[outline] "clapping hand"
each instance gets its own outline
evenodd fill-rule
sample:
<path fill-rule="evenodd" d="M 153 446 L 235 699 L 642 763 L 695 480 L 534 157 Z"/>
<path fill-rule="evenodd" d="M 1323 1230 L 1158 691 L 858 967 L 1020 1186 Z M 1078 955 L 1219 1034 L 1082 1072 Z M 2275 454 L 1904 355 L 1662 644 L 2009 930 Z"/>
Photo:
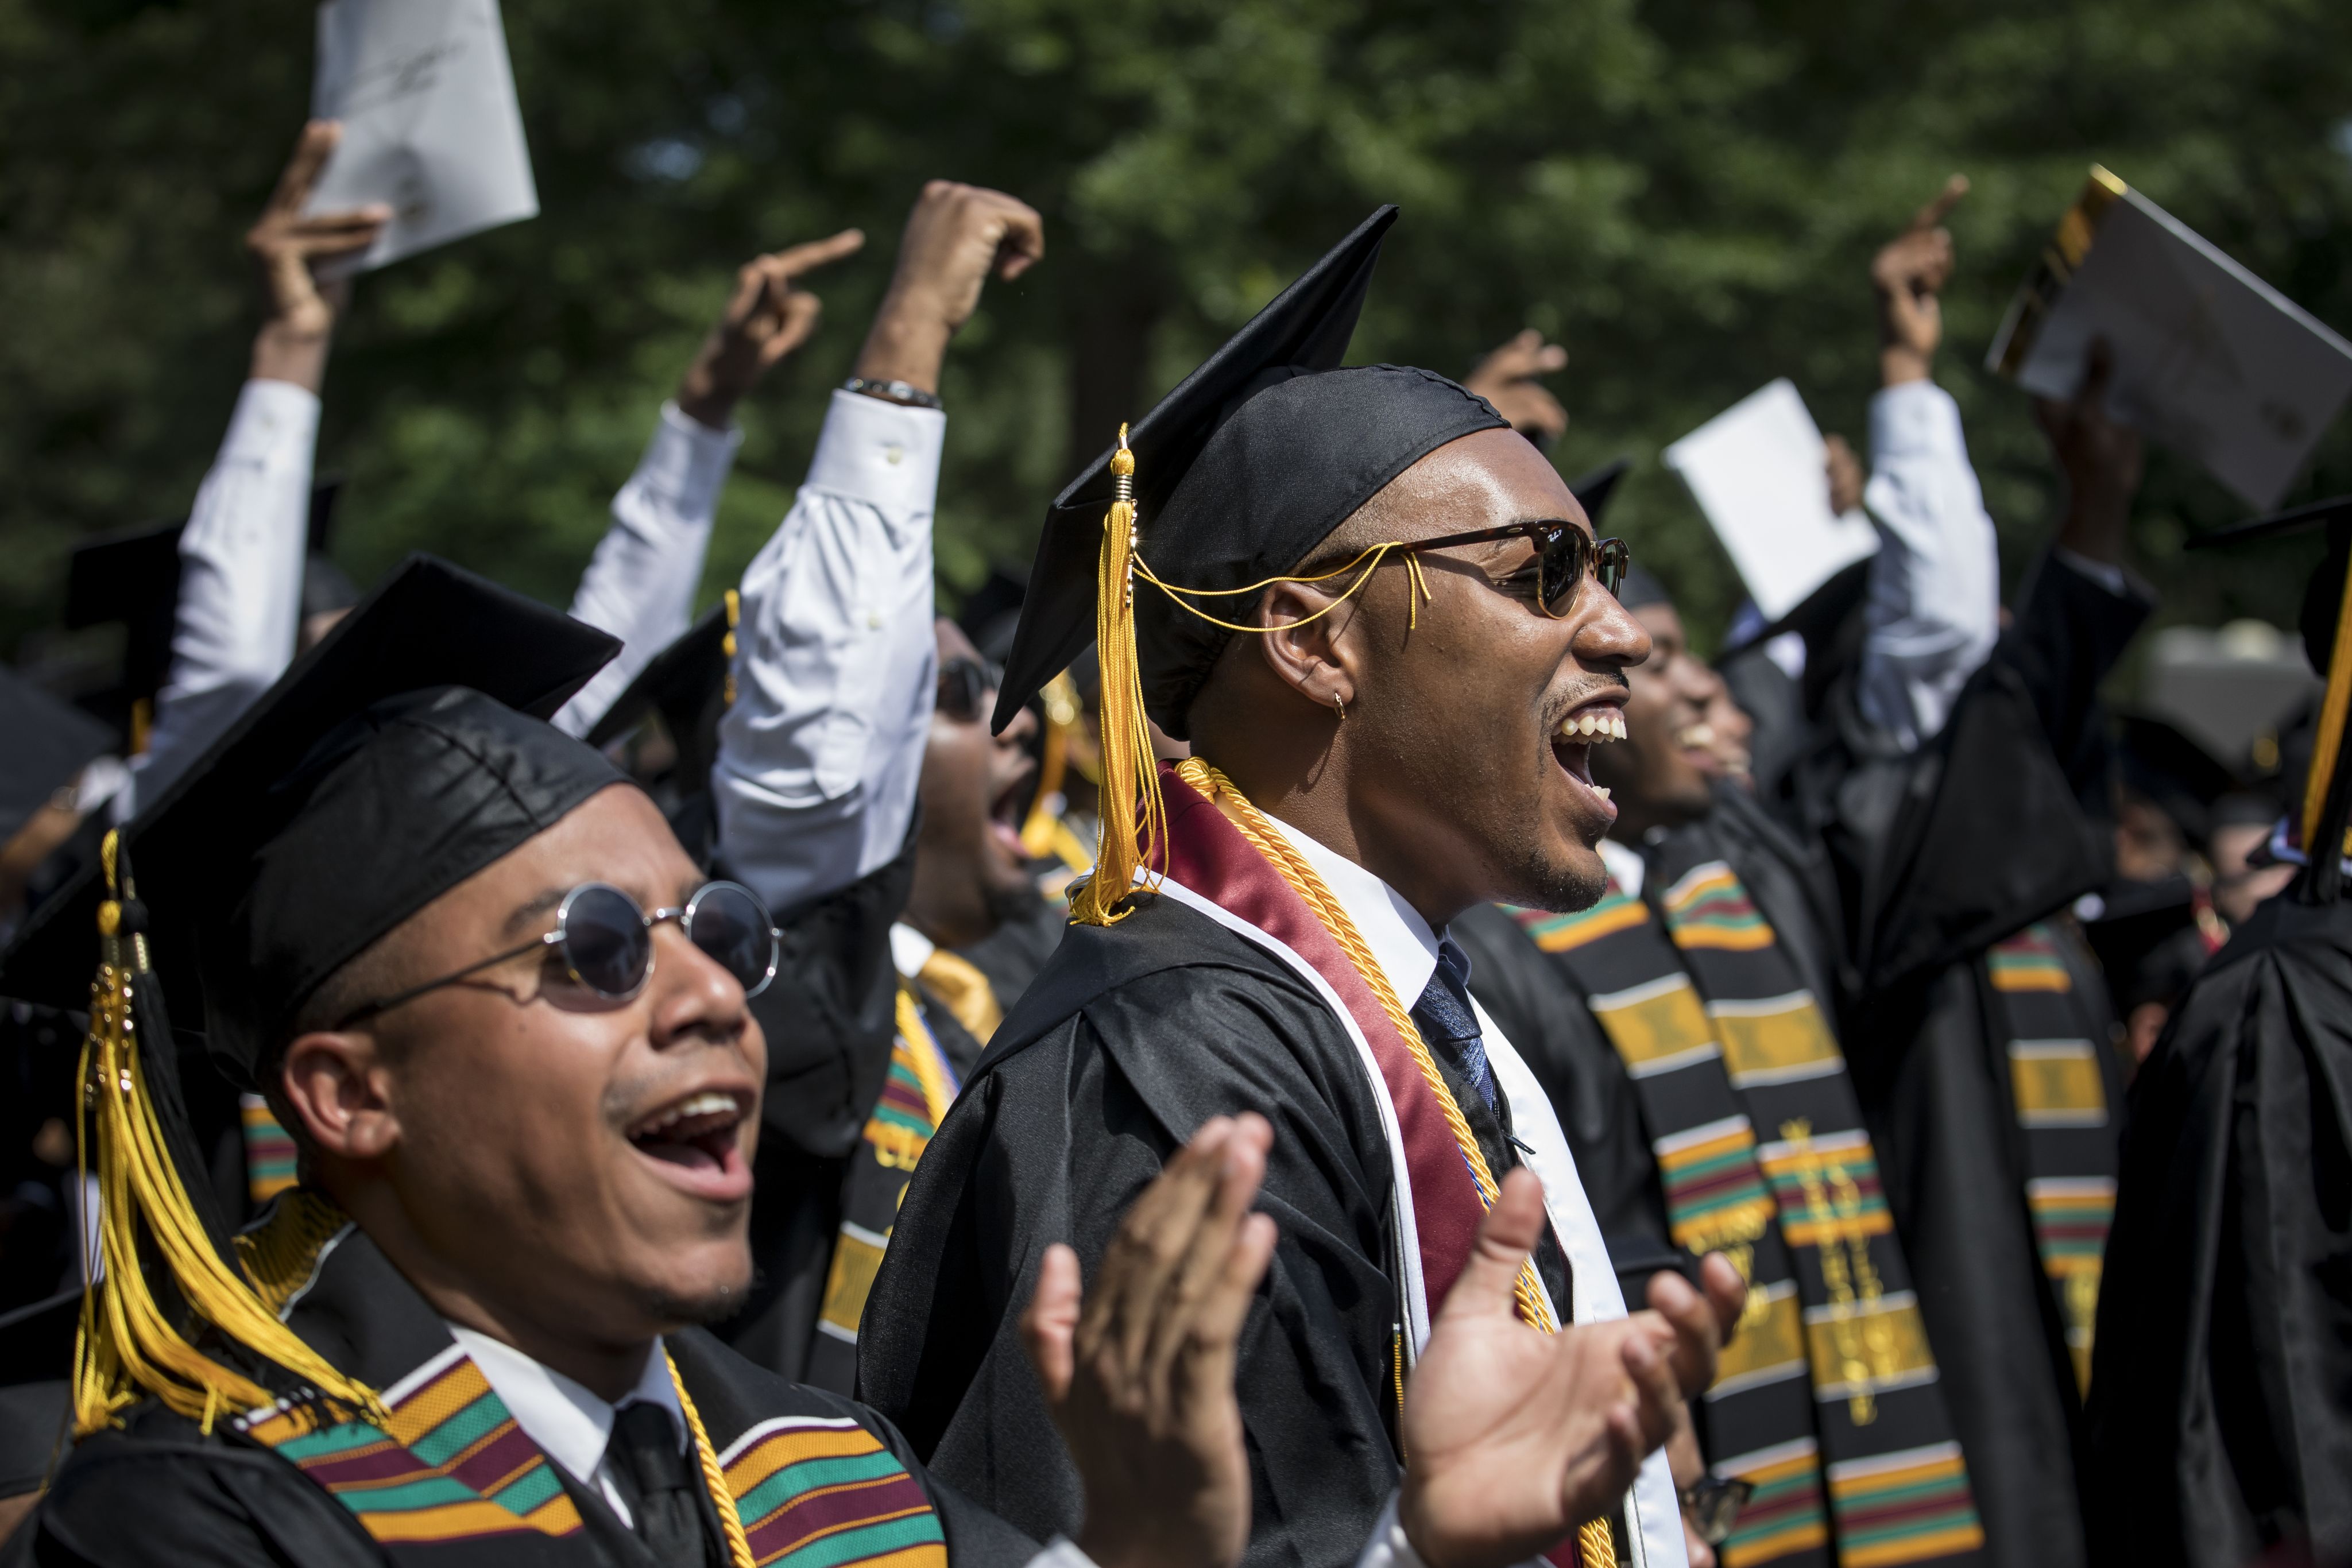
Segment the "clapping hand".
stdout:
<path fill-rule="evenodd" d="M 1264 1175 L 1272 1130 L 1261 1116 L 1246 1114 L 1208 1121 L 1129 1210 L 1083 1299 L 1076 1255 L 1066 1245 L 1049 1247 L 1021 1328 L 1048 1406 L 1085 1484 L 1085 1521 L 1076 1542 L 1101 1568 L 1233 1568 L 1249 1539 L 1252 1499 L 1234 1383 L 1237 1338 L 1276 1244 L 1275 1221 L 1249 1210 Z"/>
<path fill-rule="evenodd" d="M 1513 1284 L 1546 1219 L 1539 1185 L 1530 1172 L 1512 1172 L 1481 1226 L 1471 1259 L 1442 1307 L 1409 1386 L 1402 1427 L 1407 1461 L 1398 1511 L 1408 1538 L 1431 1568 L 1502 1568 L 1553 1548 L 1586 1521 L 1612 1512 L 1644 1458 L 1675 1430 L 1684 1403 L 1713 1380 L 1718 1354 L 1739 1313 L 1745 1289 L 1727 1260 L 1712 1255 L 1703 1267 L 1704 1295 L 1670 1272 L 1653 1281 L 1649 1311 L 1544 1334 L 1516 1314 Z"/>

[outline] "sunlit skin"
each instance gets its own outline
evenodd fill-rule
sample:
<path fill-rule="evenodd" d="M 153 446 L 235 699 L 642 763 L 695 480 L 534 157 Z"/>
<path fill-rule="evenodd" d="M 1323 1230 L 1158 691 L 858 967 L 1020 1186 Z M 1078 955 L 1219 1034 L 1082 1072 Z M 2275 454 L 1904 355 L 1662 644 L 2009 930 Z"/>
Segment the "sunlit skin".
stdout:
<path fill-rule="evenodd" d="M 1306 621 L 1339 597 L 1349 580 L 1276 585 L 1264 595 L 1255 622 L 1275 631 L 1236 636 L 1188 716 L 1195 751 L 1222 768 L 1253 801 L 1381 877 L 1436 927 L 1475 903 L 1501 900 L 1553 909 L 1583 907 L 1597 899 L 1605 880 L 1595 847 L 1616 814 L 1588 781 L 1592 746 L 1560 739 L 1561 723 L 1580 715 L 1615 716 L 1626 695 L 1625 671 L 1648 654 L 1649 636 L 1611 595 L 1589 579 L 1557 619 L 1536 603 L 1532 545 L 1513 539 L 1422 555 L 1430 598 L 1412 613 L 1413 574 L 1395 557 L 1332 614 Z M 1338 564 L 1369 543 L 1431 538 L 1518 521 L 1565 519 L 1591 531 L 1568 485 L 1524 436 L 1500 429 L 1475 434 L 1437 448 L 1398 476 L 1317 551 L 1313 565 Z"/>
<path fill-rule="evenodd" d="M 1712 807 L 1711 783 L 1729 772 L 1712 722 L 1717 709 L 1730 707 L 1722 680 L 1712 668 L 1689 652 L 1679 615 L 1671 605 L 1656 601 L 1632 612 L 1649 634 L 1650 657 L 1628 673 L 1630 689 L 1624 703 L 1629 739 L 1620 745 L 1595 748 L 1593 777 L 1610 790 L 1620 813 L 1613 835 L 1621 841 L 1635 841 L 1653 828 L 1676 826 L 1705 815 Z"/>
<path fill-rule="evenodd" d="M 1038 897 L 1019 838 L 1020 818 L 1038 767 L 1027 751 L 1037 727 L 1034 714 L 1024 707 L 1002 734 L 991 737 L 987 720 L 997 698 L 993 689 L 984 693 L 975 716 L 964 720 L 939 711 L 932 716 L 920 772 L 919 795 L 922 810 L 913 884 L 906 912 L 908 921 L 934 942 L 951 948 L 965 946 L 990 936 L 1012 910 Z M 935 625 L 940 661 L 978 657 L 969 639 L 953 622 L 942 619 Z"/>
<path fill-rule="evenodd" d="M 651 979 L 634 1000 L 608 1005 L 573 983 L 554 958 L 521 956 L 341 1030 L 306 1033 L 289 1044 L 282 1073 L 284 1096 L 310 1144 L 317 1178 L 445 1318 L 494 1336 L 611 1399 L 634 1385 L 654 1337 L 733 1309 L 751 1280 L 747 1232 L 765 1044 L 738 981 L 688 942 L 674 921 L 656 928 Z M 703 880 L 646 796 L 618 785 L 593 796 L 550 829 L 428 904 L 362 960 L 386 994 L 454 970 L 553 928 L 557 902 L 573 885 L 597 880 L 622 888 L 646 910 L 680 905 Z M 728 1106 L 650 1137 L 646 1130 L 696 1096 L 719 1095 Z"/>

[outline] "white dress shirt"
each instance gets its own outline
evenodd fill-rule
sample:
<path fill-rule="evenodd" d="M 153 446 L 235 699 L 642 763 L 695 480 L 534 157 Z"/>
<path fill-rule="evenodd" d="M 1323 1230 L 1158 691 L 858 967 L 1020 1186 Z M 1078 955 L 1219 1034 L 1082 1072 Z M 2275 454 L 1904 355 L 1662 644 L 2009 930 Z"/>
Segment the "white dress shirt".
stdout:
<path fill-rule="evenodd" d="M 1869 412 L 1873 471 L 1864 493 L 1865 507 L 1882 542 L 1868 572 L 1866 622 L 1858 698 L 1864 716 L 1911 750 L 1939 733 L 1962 686 L 1990 653 L 1999 633 L 1999 563 L 1995 532 L 1969 459 L 1958 408 L 1951 396 L 1928 380 L 1885 387 L 1874 396 Z"/>
<path fill-rule="evenodd" d="M 158 696 L 147 749 L 131 762 L 131 783 L 112 798 L 117 821 L 125 820 L 170 784 L 282 674 L 294 656 L 298 632 L 320 401 L 315 393 L 289 382 L 257 379 L 244 383 L 219 453 L 199 489 L 179 544 L 182 570 L 170 666 Z"/>
<path fill-rule="evenodd" d="M 584 737 L 655 655 L 688 629 L 709 542 L 719 498 L 742 438 L 739 428 L 719 432 L 687 415 L 671 402 L 663 405 L 656 430 L 635 472 L 611 503 L 612 523 L 579 584 L 569 613 L 622 640 L 623 650 L 553 716 L 556 727 Z"/>
<path fill-rule="evenodd" d="M 596 1489 L 624 1524 L 634 1528 L 634 1515 L 615 1484 L 606 1453 L 619 1407 L 641 1402 L 656 1405 L 670 1416 L 681 1454 L 691 1440 L 681 1406 L 658 1344 L 650 1348 L 635 1386 L 617 1403 L 609 1403 L 581 1384 L 489 1335 L 450 1322 L 448 1327 L 528 1438 L 581 1484 Z"/>
<path fill-rule="evenodd" d="M 900 852 L 911 821 L 936 685 L 931 534 L 945 424 L 943 413 L 835 391 L 807 478 L 788 515 L 743 577 L 735 674 L 737 699 L 721 721 L 713 784 L 721 853 L 731 871 L 780 913 L 836 890 L 885 865 Z"/>
<path fill-rule="evenodd" d="M 1560 1319 L 1579 1323 L 1623 1318 L 1627 1312 L 1612 1266 L 1550 1101 L 1505 1034 L 1474 997 L 1472 1003 L 1495 1082 L 1509 1105 L 1513 1134 L 1525 1164 L 1542 1182 L 1549 1218 L 1570 1266 L 1572 1301 Z M 1400 1001 L 1410 1010 L 1436 971 L 1440 937 L 1412 906 L 1379 877 L 1279 818 L 1267 819 L 1307 861 L 1350 918 Z M 1635 1568 L 1687 1568 L 1679 1504 L 1664 1454 L 1662 1449 L 1645 1459 L 1633 1490 Z M 1359 1558 L 1356 1568 L 1422 1568 L 1398 1521 L 1392 1495 Z"/>

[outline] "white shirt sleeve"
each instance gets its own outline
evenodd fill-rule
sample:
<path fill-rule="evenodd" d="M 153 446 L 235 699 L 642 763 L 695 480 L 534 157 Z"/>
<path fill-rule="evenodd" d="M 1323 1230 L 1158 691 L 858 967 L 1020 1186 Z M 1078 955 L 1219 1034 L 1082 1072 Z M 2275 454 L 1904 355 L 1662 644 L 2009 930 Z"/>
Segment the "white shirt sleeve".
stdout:
<path fill-rule="evenodd" d="M 656 431 L 634 474 L 611 503 L 612 523 L 579 583 L 570 614 L 622 640 L 623 650 L 554 716 L 554 726 L 574 736 L 586 735 L 654 656 L 687 630 L 702 572 L 719 498 L 742 436 L 739 429 L 717 432 L 665 402 Z"/>
<path fill-rule="evenodd" d="M 936 686 L 931 535 L 945 424 L 944 414 L 837 390 L 795 505 L 744 574 L 735 668 L 737 699 L 722 719 L 713 783 L 721 854 L 732 871 L 779 912 L 841 888 L 886 863 L 899 852 L 910 823 Z"/>
<path fill-rule="evenodd" d="M 1999 570 L 1995 531 L 1968 456 L 1957 404 L 1933 382 L 1918 381 L 1885 388 L 1873 398 L 1870 415 L 1873 471 L 1864 497 L 1882 545 L 1869 570 L 1866 628 L 1858 696 L 1864 716 L 1911 749 L 1939 732 L 1961 687 L 1990 653 L 1999 633 Z"/>
<path fill-rule="evenodd" d="M 147 749 L 131 762 L 132 786 L 116 797 L 124 816 L 170 784 L 286 670 L 296 652 L 320 400 L 311 391 L 278 380 L 250 380 L 244 384 L 220 451 L 199 489 L 179 546 L 182 568 L 170 668 L 160 693 Z"/>

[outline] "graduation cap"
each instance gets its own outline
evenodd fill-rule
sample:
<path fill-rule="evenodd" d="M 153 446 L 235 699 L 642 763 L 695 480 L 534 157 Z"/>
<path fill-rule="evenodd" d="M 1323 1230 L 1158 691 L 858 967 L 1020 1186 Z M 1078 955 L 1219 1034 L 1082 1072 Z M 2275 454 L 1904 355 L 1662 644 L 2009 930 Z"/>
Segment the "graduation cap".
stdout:
<path fill-rule="evenodd" d="M 1595 531 L 1599 530 L 1601 517 L 1620 482 L 1631 467 L 1631 458 L 1621 455 L 1573 480 L 1570 487 Z"/>
<path fill-rule="evenodd" d="M 737 591 L 730 588 L 718 603 L 650 661 L 584 737 L 588 745 L 604 749 L 656 716 L 675 751 L 674 761 L 652 784 L 654 796 L 680 841 L 699 862 L 708 864 L 715 849 L 717 821 L 709 789 L 719 750 L 719 726 L 734 699 L 732 670 L 740 601 Z"/>
<path fill-rule="evenodd" d="M 542 722 L 618 650 L 612 637 L 444 562 L 415 557 L 287 673 L 184 774 L 104 845 L 100 863 L 47 904 L 0 960 L 0 994 L 90 1009 L 92 1164 L 110 1197 L 101 1222 L 106 1301 L 87 1305 L 76 1390 L 79 1430 L 103 1427 L 121 1403 L 148 1395 L 193 1417 L 270 1403 L 276 1371 L 381 1419 L 381 1404 L 287 1331 L 249 1286 L 205 1183 L 172 1049 L 171 1016 L 202 1015 L 215 1061 L 246 1082 L 284 1041 L 301 1006 L 335 970 L 429 902 L 547 829 L 582 800 L 624 778 L 602 755 Z M 200 1354 L 166 1296 L 217 1332 Z M 93 935 L 100 958 L 96 985 L 87 981 Z"/>
<path fill-rule="evenodd" d="M 2321 564 L 2308 580 L 2299 618 L 2306 655 L 2326 680 L 2316 717 L 2314 749 L 2295 823 L 2300 843 L 2309 855 L 2309 873 L 2304 883 L 2308 899 L 2316 903 L 2336 903 L 2341 891 L 2343 854 L 2352 850 L 2346 834 L 2352 821 L 2352 768 L 2341 765 L 2347 706 L 2352 706 L 2352 641 L 2338 634 L 2352 601 L 2352 495 L 2316 502 L 2191 538 L 2186 544 L 2191 549 L 2223 548 L 2326 528 L 2328 548 Z"/>
<path fill-rule="evenodd" d="M 1104 851 L 1096 875 L 1073 905 L 1075 919 L 1097 924 L 1112 920 L 1140 856 L 1138 826 L 1159 836 L 1160 803 L 1146 715 L 1173 737 L 1187 737 L 1186 712 L 1230 638 L 1244 597 L 1267 580 L 1291 573 L 1343 521 L 1421 457 L 1461 435 L 1511 426 L 1482 399 L 1436 372 L 1386 364 L 1340 369 L 1395 207 L 1382 206 L 1281 293 L 1069 484 L 1049 507 L 993 720 L 999 731 L 1093 639 L 1102 665 Z"/>
<path fill-rule="evenodd" d="M 0 737 L 6 737 L 5 750 L 0 750 L 0 843 L 6 843 L 60 789 L 73 784 L 88 763 L 109 750 L 113 738 L 105 725 L 12 671 L 0 666 Z"/>
<path fill-rule="evenodd" d="M 69 631 L 121 622 L 127 632 L 121 675 L 115 686 L 92 697 L 93 706 L 123 731 L 133 753 L 143 749 L 153 701 L 169 674 L 183 570 L 180 546 L 188 519 L 111 532 L 78 547 L 69 557 L 64 623 Z M 331 475 L 313 484 L 306 528 L 306 556 L 299 612 L 303 617 L 352 607 L 359 598 L 352 580 L 328 556 L 343 477 Z"/>
<path fill-rule="evenodd" d="M 2237 788 L 2238 780 L 2231 770 L 2176 726 L 2149 715 L 2124 715 L 2117 727 L 2116 758 L 2122 783 L 2165 812 L 2190 843 L 2202 845 L 2211 833 L 2213 805 Z"/>

